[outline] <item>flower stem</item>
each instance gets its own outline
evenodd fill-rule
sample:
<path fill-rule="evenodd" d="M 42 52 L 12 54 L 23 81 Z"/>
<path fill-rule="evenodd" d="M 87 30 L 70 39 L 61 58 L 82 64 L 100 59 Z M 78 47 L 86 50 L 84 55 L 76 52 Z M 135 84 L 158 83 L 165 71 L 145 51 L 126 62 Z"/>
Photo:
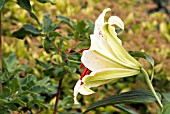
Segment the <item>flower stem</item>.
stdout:
<path fill-rule="evenodd" d="M 62 77 L 59 81 L 58 88 L 56 95 L 56 99 L 55 103 L 54 110 L 53 114 L 57 114 L 58 110 L 58 104 L 59 98 L 61 91 L 61 87 L 63 78 Z"/>
<path fill-rule="evenodd" d="M 161 102 L 154 89 L 150 79 L 149 80 L 149 75 L 148 74 L 143 67 L 142 69 L 141 67 L 141 71 L 144 76 L 147 83 L 152 93 L 156 99 L 161 109 L 163 109 L 163 106 Z"/>
<path fill-rule="evenodd" d="M 2 24 L 1 20 L 2 22 L 1 17 L 1 9 L 0 12 L 0 72 L 2 72 L 2 35 L 1 37 L 2 31 Z M 0 94 L 2 91 L 2 83 L 0 83 Z"/>

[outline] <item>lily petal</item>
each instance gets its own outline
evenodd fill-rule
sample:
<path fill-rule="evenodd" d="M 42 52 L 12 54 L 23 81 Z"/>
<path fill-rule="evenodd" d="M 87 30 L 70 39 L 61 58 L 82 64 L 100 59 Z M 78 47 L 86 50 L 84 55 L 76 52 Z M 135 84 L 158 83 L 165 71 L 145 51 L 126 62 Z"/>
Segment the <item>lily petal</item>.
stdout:
<path fill-rule="evenodd" d="M 108 23 L 112 25 L 116 25 L 123 30 L 124 30 L 124 24 L 122 20 L 117 16 L 112 16 L 108 19 Z"/>
<path fill-rule="evenodd" d="M 140 63 L 129 54 L 122 46 L 117 40 L 117 38 L 114 38 L 118 36 L 114 36 L 110 33 L 113 32 L 113 28 L 109 23 L 105 23 L 103 29 L 107 39 L 108 43 L 112 49 L 112 50 L 117 56 L 117 57 L 127 64 L 132 65 L 133 68 L 139 68 L 141 67 Z"/>
<path fill-rule="evenodd" d="M 89 95 L 95 93 L 93 91 L 88 88 L 83 84 L 81 84 L 81 80 L 78 80 L 74 88 L 74 104 L 79 104 L 76 97 L 77 97 L 78 93 L 82 94 L 83 95 Z"/>
<path fill-rule="evenodd" d="M 107 68 L 109 69 L 102 70 L 99 72 L 97 72 L 93 74 L 91 72 L 91 74 L 84 77 L 82 81 L 83 81 L 85 86 L 90 87 L 96 87 L 103 84 L 105 80 L 105 82 L 106 82 L 110 80 L 113 80 L 111 81 L 121 78 L 135 75 L 140 73 L 140 71 L 138 70 L 131 69 L 115 68 Z"/>
<path fill-rule="evenodd" d="M 113 61 L 108 59 L 109 58 L 105 58 L 107 57 L 100 54 L 96 52 L 98 51 L 92 50 L 85 50 L 83 53 L 82 58 L 81 56 L 81 60 L 84 65 L 85 66 L 93 72 L 97 72 L 108 68 L 125 68 L 127 67 L 123 67 L 122 65 L 120 65 Z"/>
<path fill-rule="evenodd" d="M 99 16 L 95 22 L 94 35 L 99 36 L 101 35 L 98 33 L 102 32 L 103 28 L 102 28 L 104 24 L 104 19 L 106 12 L 110 11 L 112 9 L 108 8 L 104 10 Z"/>

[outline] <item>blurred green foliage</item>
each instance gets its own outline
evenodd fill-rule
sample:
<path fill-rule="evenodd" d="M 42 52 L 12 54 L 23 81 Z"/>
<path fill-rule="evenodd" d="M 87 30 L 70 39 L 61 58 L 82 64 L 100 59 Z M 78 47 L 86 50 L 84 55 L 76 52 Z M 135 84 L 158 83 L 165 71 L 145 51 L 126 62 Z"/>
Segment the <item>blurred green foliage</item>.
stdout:
<path fill-rule="evenodd" d="M 108 0 L 104 1 L 94 0 L 85 0 L 81 1 L 77 0 L 31 0 L 0 0 L 0 7 L 2 14 L 3 29 L 2 33 L 4 38 L 3 47 L 3 51 L 4 55 L 3 60 L 3 71 L 1 74 L 0 81 L 3 85 L 1 89 L 3 91 L 0 95 L 0 113 L 9 113 L 13 112 L 18 113 L 43 113 L 41 114 L 53 113 L 53 109 L 55 101 L 55 95 L 57 91 L 58 80 L 64 77 L 61 92 L 60 100 L 58 108 L 60 114 L 68 113 L 75 114 L 79 114 L 86 110 L 89 105 L 108 96 L 118 93 L 136 89 L 145 89 L 147 88 L 144 81 L 140 75 L 128 78 L 121 79 L 114 83 L 107 84 L 96 89 L 97 93 L 95 95 L 87 96 L 77 96 L 80 99 L 81 105 L 73 105 L 73 88 L 82 70 L 79 67 L 81 53 L 78 52 L 88 48 L 90 44 L 89 35 L 93 33 L 94 26 L 93 22 L 105 7 L 111 7 L 114 15 L 120 16 L 125 23 L 125 32 L 120 37 L 124 42 L 123 44 L 126 49 L 136 51 L 141 50 L 152 55 L 155 61 L 155 75 L 153 83 L 158 91 L 163 93 L 163 98 L 165 98 L 165 111 L 168 111 L 169 103 L 167 99 L 169 94 L 164 94 L 164 92 L 170 91 L 170 71 L 169 67 L 170 49 L 170 27 L 169 18 L 167 14 L 160 12 L 155 12 L 151 14 L 145 13 L 154 7 L 152 1 L 140 0 L 124 0 L 114 1 Z M 129 108 L 120 106 L 107 106 L 103 107 L 100 107 L 89 113 L 92 114 L 96 114 L 129 113 L 125 110 L 131 111 Z M 136 111 L 140 113 L 151 113 L 155 114 L 158 107 L 154 104 L 134 104 L 126 106 L 135 108 Z M 143 59 L 139 59 L 142 65 L 148 68 L 148 72 L 151 73 L 153 68 Z"/>

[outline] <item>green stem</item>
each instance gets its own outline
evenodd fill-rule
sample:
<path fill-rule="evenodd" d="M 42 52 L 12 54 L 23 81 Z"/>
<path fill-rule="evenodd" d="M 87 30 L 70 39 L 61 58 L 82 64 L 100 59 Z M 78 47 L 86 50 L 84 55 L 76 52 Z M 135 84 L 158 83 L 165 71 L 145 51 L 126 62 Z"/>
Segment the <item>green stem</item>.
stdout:
<path fill-rule="evenodd" d="M 69 62 L 76 63 L 80 64 L 81 62 L 73 60 L 68 59 Z"/>
<path fill-rule="evenodd" d="M 143 67 L 142 69 L 141 67 L 141 71 L 144 76 L 147 83 L 152 93 L 156 99 L 161 109 L 163 109 L 163 106 L 161 102 L 154 89 L 150 79 L 149 80 L 149 75 L 148 74 Z"/>

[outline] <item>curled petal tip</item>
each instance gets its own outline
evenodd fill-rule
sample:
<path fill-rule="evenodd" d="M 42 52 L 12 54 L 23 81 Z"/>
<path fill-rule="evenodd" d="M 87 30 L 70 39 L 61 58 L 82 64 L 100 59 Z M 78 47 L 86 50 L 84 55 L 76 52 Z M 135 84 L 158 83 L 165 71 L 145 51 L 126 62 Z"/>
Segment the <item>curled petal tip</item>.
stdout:
<path fill-rule="evenodd" d="M 112 16 L 108 19 L 108 23 L 112 25 L 116 25 L 122 29 L 123 31 L 124 29 L 124 24 L 122 20 L 120 20 L 122 19 L 117 16 Z"/>

